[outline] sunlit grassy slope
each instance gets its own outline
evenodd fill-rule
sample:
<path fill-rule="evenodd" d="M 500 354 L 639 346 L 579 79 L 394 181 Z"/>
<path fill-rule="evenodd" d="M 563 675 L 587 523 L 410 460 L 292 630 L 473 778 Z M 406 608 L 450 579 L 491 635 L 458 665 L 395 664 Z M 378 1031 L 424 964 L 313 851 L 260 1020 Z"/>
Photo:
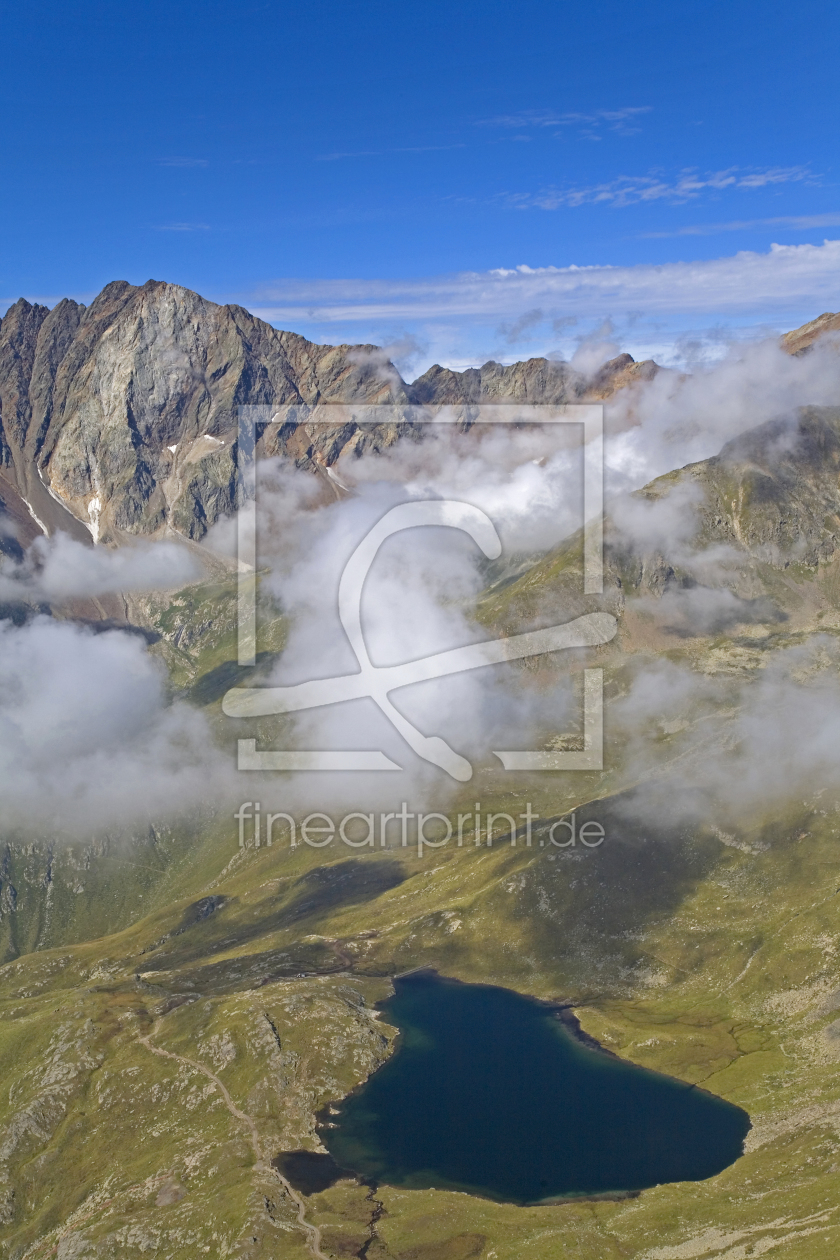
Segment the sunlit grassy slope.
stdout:
<path fill-rule="evenodd" d="M 232 849 L 229 837 L 207 831 L 193 892 L 105 938 L 27 955 L 3 967 L 0 1052 L 7 1206 L 4 1244 L 8 1255 L 306 1255 L 296 1207 L 268 1164 L 279 1150 L 316 1147 L 315 1112 L 362 1080 L 387 1055 L 393 1034 L 374 1011 L 395 972 L 424 963 L 461 978 L 504 984 L 535 995 L 575 1001 L 584 1028 L 621 1056 L 700 1084 L 748 1109 L 755 1123 L 744 1159 L 709 1182 L 661 1187 L 630 1200 L 522 1209 L 443 1192 L 376 1190 L 381 1215 L 368 1188 L 346 1181 L 307 1201 L 307 1219 L 321 1228 L 326 1255 L 365 1255 L 634 1256 L 666 1257 L 762 1254 L 732 1248 L 775 1244 L 785 1256 L 823 1256 L 839 1243 L 837 1129 L 839 1124 L 836 854 L 840 815 L 833 806 L 804 807 L 738 838 L 666 833 L 622 823 L 614 802 L 603 801 L 592 811 L 607 827 L 600 849 L 553 851 L 500 844 L 443 851 L 430 863 L 405 850 L 323 861 L 307 848 Z M 256 1124 L 263 1160 L 257 1161 L 248 1132 L 199 1063 L 225 1085 L 236 1108 Z M 155 1057 L 151 1047 L 168 1050 L 183 1060 Z"/>

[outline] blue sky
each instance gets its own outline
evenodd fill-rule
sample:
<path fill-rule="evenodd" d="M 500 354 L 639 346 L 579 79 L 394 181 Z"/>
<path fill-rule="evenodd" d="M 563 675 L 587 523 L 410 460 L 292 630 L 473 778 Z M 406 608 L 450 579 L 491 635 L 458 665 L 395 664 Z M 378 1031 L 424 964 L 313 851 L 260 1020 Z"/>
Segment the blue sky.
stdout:
<path fill-rule="evenodd" d="M 50 303 L 65 294 L 87 299 L 112 278 L 174 280 L 219 301 L 236 301 L 318 340 L 393 343 L 407 370 L 437 359 L 455 364 L 570 351 L 607 321 L 605 335 L 635 353 L 678 357 L 691 342 L 713 350 L 730 334 L 788 326 L 840 305 L 840 245 L 840 198 L 836 158 L 839 7 L 823 0 L 643 3 L 435 3 L 322 0 L 321 4 L 186 2 L 105 3 L 36 1 L 2 10 L 0 310 L 21 294 Z"/>

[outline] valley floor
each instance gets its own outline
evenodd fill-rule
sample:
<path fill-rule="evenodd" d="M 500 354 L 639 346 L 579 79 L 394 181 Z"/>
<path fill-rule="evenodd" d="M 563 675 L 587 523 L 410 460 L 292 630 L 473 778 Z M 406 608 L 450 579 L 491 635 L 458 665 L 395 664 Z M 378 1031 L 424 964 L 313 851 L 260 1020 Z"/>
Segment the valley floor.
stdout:
<path fill-rule="evenodd" d="M 599 849 L 453 848 L 421 861 L 407 849 L 325 858 L 306 847 L 233 850 L 229 831 L 208 829 L 200 845 L 171 842 L 148 860 L 167 867 L 167 886 L 194 890 L 173 904 L 158 904 L 124 931 L 22 955 L 0 968 L 1 1254 L 17 1260 L 81 1257 L 363 1257 L 423 1260 L 642 1257 L 646 1260 L 734 1260 L 771 1253 L 795 1260 L 832 1255 L 840 1248 L 840 966 L 836 857 L 840 812 L 820 801 L 739 838 L 657 831 L 628 821 L 615 797 L 588 806 L 606 827 L 607 839 Z M 619 1056 L 698 1084 L 748 1110 L 753 1123 L 742 1159 L 710 1181 L 662 1186 L 628 1199 L 521 1208 L 456 1193 L 371 1188 L 348 1180 L 308 1197 L 295 1191 L 270 1163 L 280 1151 L 319 1148 L 315 1114 L 368 1076 L 390 1054 L 395 1031 L 380 1019 L 375 1005 L 391 992 L 389 977 L 416 965 L 574 1003 L 583 1029 Z M 18 860 L 38 864 L 32 848 Z"/>

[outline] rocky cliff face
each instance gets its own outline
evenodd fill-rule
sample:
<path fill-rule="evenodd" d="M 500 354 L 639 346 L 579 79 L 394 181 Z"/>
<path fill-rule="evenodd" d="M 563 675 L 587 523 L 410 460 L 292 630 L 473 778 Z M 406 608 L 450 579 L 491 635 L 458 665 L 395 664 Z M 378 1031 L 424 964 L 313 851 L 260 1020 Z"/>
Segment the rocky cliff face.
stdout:
<path fill-rule="evenodd" d="M 656 368 L 621 355 L 589 382 L 565 365 L 537 359 L 505 368 L 493 362 L 460 374 L 436 366 L 409 387 L 373 346 L 318 346 L 291 332 L 278 331 L 238 306 L 219 306 L 182 287 L 151 281 L 139 288 L 122 281 L 109 284 L 88 308 L 66 299 L 51 310 L 20 299 L 0 322 L 0 499 L 24 544 L 38 533 L 63 529 L 83 540 L 118 542 L 127 535 L 158 536 L 174 532 L 195 539 L 235 504 L 236 408 L 242 404 L 284 405 L 326 402 L 432 404 L 506 400 L 564 402 L 603 396 Z M 272 435 L 269 453 L 286 453 L 299 464 L 333 462 L 348 445 L 358 445 L 362 435 L 353 420 L 316 437 L 293 424 Z"/>
<path fill-rule="evenodd" d="M 178 532 L 194 538 L 202 536 L 210 522 L 234 505 L 236 408 L 240 404 L 407 401 L 391 380 L 383 380 L 365 354 L 374 347 L 319 347 L 294 334 L 278 331 L 236 306 L 219 306 L 181 287 L 152 281 L 139 288 L 119 281 L 107 286 L 88 309 L 66 299 L 51 311 L 20 299 L 0 322 L 0 493 L 8 511 L 20 521 L 29 516 L 28 532 L 64 528 L 78 537 L 118 541 L 122 535 Z"/>

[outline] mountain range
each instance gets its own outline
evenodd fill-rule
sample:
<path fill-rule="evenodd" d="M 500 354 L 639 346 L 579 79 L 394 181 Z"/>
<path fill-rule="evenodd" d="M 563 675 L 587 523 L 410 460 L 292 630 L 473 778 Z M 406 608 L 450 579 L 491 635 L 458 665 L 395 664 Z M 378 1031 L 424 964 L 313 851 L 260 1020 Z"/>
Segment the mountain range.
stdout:
<path fill-rule="evenodd" d="M 556 1260 L 560 1256 L 613 1260 L 743 1260 L 752 1254 L 818 1260 L 840 1244 L 840 944 L 836 876 L 840 809 L 833 718 L 840 632 L 840 395 L 834 405 L 806 406 L 741 433 L 714 455 L 654 478 L 607 521 L 604 595 L 581 596 L 582 535 L 489 573 L 475 613 L 497 637 L 600 608 L 618 617 L 618 635 L 589 659 L 604 670 L 609 757 L 605 768 L 526 785 L 545 821 L 574 811 L 605 826 L 601 848 L 450 847 L 421 862 L 400 848 L 356 854 L 283 846 L 238 848 L 232 818 L 198 810 L 187 821 L 162 818 L 126 837 L 111 828 L 68 839 L 46 823 L 30 835 L 4 825 L 0 858 L 0 1254 L 10 1260 L 238 1257 L 242 1260 L 361 1257 L 365 1260 Z M 62 530 L 87 545 L 176 537 L 194 544 L 236 504 L 236 406 L 394 403 L 398 406 L 630 398 L 663 370 L 619 355 L 590 378 L 544 358 L 455 372 L 437 366 L 408 384 L 375 346 L 319 346 L 174 285 L 115 282 L 85 308 L 66 300 L 51 310 L 20 300 L 0 322 L 0 496 L 9 528 L 0 538 L 12 559 L 38 535 Z M 523 1208 L 450 1191 L 397 1189 L 342 1177 L 323 1189 L 294 1184 L 288 1153 L 319 1151 L 318 1120 L 393 1053 L 396 1033 L 377 1013 L 394 975 L 419 966 L 574 1006 L 583 1032 L 616 1054 L 738 1103 L 753 1120 L 743 1157 L 717 1177 L 624 1195 Z M 134 601 L 130 614 L 167 668 L 172 696 L 222 730 L 221 697 L 236 680 L 236 577 L 227 569 Z M 273 452 L 316 472 L 368 438 L 354 421 L 316 440 L 300 425 L 284 426 Z M 782 340 L 792 357 L 840 330 L 840 316 L 825 314 Z M 520 812 L 522 799 L 488 775 L 478 777 L 485 808 Z M 287 628 L 275 609 L 260 647 L 276 660 Z M 732 811 L 731 823 L 703 808 L 717 794 Z M 47 622 L 27 610 L 22 632 Z M 452 808 L 471 808 L 473 784 Z M 58 604 L 63 626 L 77 611 Z"/>
<path fill-rule="evenodd" d="M 565 364 L 536 358 L 507 368 L 493 362 L 459 373 L 436 366 L 408 385 L 376 346 L 321 346 L 293 333 L 279 331 L 238 306 L 219 306 L 180 286 L 153 281 L 137 287 L 121 281 L 108 284 L 87 308 L 67 298 L 51 309 L 19 299 L 0 320 L 0 501 L 27 538 L 59 528 L 82 540 L 118 541 L 128 536 L 164 536 L 170 532 L 198 540 L 219 516 L 231 511 L 235 500 L 236 407 L 332 403 L 430 405 L 500 400 L 566 402 L 608 397 L 614 390 L 657 371 L 653 362 L 637 363 L 622 354 L 588 380 Z M 303 436 L 296 424 L 280 438 L 280 449 L 303 467 L 312 461 L 332 463 L 357 439 L 358 426 L 352 423 L 340 438 Z"/>

